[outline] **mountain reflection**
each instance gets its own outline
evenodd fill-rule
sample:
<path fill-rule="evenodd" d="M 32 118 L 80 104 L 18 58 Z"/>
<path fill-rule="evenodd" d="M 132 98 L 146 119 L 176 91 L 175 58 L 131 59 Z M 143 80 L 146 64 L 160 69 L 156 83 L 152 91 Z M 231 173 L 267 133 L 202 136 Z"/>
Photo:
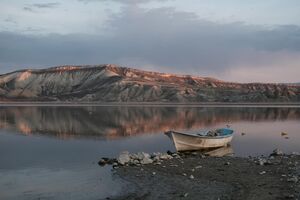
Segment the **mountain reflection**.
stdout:
<path fill-rule="evenodd" d="M 197 129 L 215 125 L 222 123 L 229 123 L 239 121 L 271 121 L 293 119 L 300 119 L 300 108 L 218 108 L 184 107 L 92 107 L 0 107 L 0 128 L 20 132 L 27 135 L 34 134 L 38 134 L 49 135 L 65 139 L 77 136 L 86 137 L 99 137 L 105 139 L 113 139 L 133 135 L 147 133 L 159 133 L 171 129 L 183 130 L 186 129 Z"/>

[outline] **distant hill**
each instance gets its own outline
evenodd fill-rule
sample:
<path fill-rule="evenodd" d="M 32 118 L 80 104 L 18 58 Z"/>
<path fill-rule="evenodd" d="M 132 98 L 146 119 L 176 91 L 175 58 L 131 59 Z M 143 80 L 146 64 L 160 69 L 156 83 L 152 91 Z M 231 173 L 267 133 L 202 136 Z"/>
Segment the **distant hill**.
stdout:
<path fill-rule="evenodd" d="M 281 84 L 269 84 L 253 83 L 245 84 L 226 82 L 212 78 L 184 75 L 178 75 L 145 71 L 112 65 L 97 65 L 95 66 L 62 66 L 38 70 L 22 70 L 0 75 L 0 99 L 3 101 L 56 101 L 79 102 L 300 102 L 300 86 Z"/>
<path fill-rule="evenodd" d="M 288 83 L 287 85 L 291 86 L 295 85 L 296 86 L 300 86 L 300 82 L 298 83 Z"/>

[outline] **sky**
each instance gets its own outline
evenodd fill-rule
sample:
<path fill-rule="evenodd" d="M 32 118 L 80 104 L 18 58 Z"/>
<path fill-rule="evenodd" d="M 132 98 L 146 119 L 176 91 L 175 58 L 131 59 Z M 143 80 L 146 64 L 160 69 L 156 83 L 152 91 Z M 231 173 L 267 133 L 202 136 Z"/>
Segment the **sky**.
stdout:
<path fill-rule="evenodd" d="M 61 65 L 105 64 L 113 64 L 140 69 L 162 72 L 214 77 L 222 80 L 242 82 L 300 82 L 300 0 L 268 0 L 264 1 L 258 0 L 152 0 L 67 0 L 63 1 L 47 0 L 0 0 L 0 74 L 24 68 L 43 68 Z"/>

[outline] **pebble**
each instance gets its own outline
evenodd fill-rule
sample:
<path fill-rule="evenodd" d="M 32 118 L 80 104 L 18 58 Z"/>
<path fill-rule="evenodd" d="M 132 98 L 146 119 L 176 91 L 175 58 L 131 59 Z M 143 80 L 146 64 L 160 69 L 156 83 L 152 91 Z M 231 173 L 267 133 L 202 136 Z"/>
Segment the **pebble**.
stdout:
<path fill-rule="evenodd" d="M 187 174 L 185 173 L 181 174 L 184 176 L 187 176 Z"/>
<path fill-rule="evenodd" d="M 203 167 L 200 165 L 196 166 L 195 169 L 198 169 Z"/>
<path fill-rule="evenodd" d="M 261 171 L 259 174 L 261 175 L 266 174 L 266 171 Z"/>
<path fill-rule="evenodd" d="M 194 176 L 192 175 L 191 174 L 189 178 L 191 179 L 194 179 Z"/>
<path fill-rule="evenodd" d="M 230 165 L 230 162 L 226 162 L 225 165 Z"/>
<path fill-rule="evenodd" d="M 186 194 L 184 194 L 180 196 L 185 198 L 188 197 L 189 193 L 184 193 Z"/>
<path fill-rule="evenodd" d="M 296 176 L 292 176 L 292 177 L 287 179 L 288 182 L 292 182 L 297 183 L 298 182 L 298 178 Z"/>
<path fill-rule="evenodd" d="M 152 175 L 156 175 L 156 172 L 152 172 Z"/>
<path fill-rule="evenodd" d="M 285 198 L 288 199 L 294 199 L 295 196 L 291 194 L 292 195 L 286 195 Z"/>

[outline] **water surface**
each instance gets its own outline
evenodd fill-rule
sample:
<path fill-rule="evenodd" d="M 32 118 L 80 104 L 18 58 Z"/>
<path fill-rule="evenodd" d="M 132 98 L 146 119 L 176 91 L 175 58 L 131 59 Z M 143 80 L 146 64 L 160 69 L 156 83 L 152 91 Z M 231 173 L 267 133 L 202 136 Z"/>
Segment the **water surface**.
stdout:
<path fill-rule="evenodd" d="M 231 146 L 234 152 L 235 156 L 266 155 L 276 148 L 280 148 L 286 152 L 300 151 L 300 108 L 228 107 L 183 107 L 127 106 L 96 106 L 74 107 L 34 106 L 18 107 L 0 107 L 0 199 L 102 199 L 117 194 L 122 191 L 126 184 L 111 174 L 109 167 L 100 168 L 96 162 L 102 157 L 115 157 L 122 151 L 127 150 L 131 152 L 143 151 L 148 152 L 175 150 L 171 140 L 162 133 L 170 129 L 181 131 L 187 130 L 192 131 L 204 128 L 216 128 L 223 127 L 229 124 L 236 131 Z M 285 132 L 289 134 L 282 137 L 281 132 Z"/>

